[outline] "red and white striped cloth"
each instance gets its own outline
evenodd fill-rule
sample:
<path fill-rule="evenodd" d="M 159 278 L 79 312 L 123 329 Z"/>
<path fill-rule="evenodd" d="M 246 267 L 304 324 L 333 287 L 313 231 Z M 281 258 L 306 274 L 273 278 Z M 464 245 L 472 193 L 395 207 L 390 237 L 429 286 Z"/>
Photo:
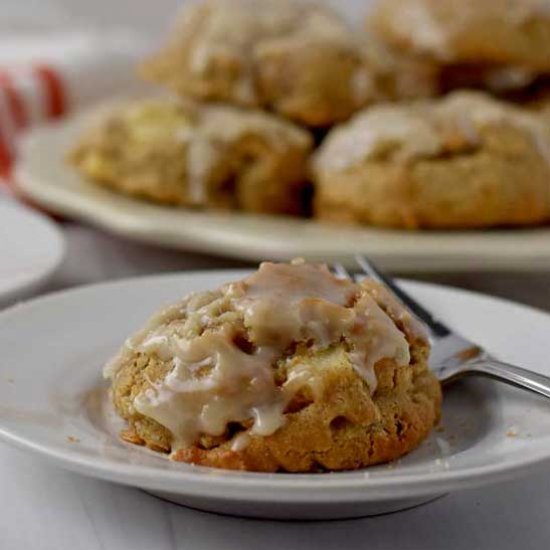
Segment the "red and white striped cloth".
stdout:
<path fill-rule="evenodd" d="M 93 32 L 72 32 L 63 33 L 44 32 L 37 36 L 3 35 L 0 39 L 0 181 L 11 187 L 10 172 L 17 155 L 17 142 L 23 132 L 34 125 L 64 116 L 68 112 L 111 96 L 138 91 L 145 86 L 138 81 L 134 73 L 135 63 L 145 54 L 146 44 L 134 34 L 125 31 Z"/>

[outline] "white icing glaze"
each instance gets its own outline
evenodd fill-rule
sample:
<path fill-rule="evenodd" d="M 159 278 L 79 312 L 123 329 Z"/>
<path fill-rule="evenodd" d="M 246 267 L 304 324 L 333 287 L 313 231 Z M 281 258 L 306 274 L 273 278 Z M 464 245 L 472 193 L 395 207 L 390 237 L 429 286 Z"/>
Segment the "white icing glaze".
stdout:
<path fill-rule="evenodd" d="M 237 435 L 234 439 L 231 446 L 231 450 L 235 452 L 239 452 L 247 448 L 250 443 L 250 435 L 245 432 Z"/>
<path fill-rule="evenodd" d="M 337 128 L 330 133 L 314 158 L 314 166 L 317 171 L 344 171 L 368 160 L 384 157 L 393 162 L 405 162 L 418 158 L 435 156 L 447 149 L 449 131 L 453 136 L 458 132 L 464 142 L 474 146 L 479 144 L 481 139 L 480 131 L 486 127 L 497 124 L 509 125 L 519 129 L 532 139 L 542 157 L 550 163 L 550 134 L 545 126 L 533 114 L 494 100 L 484 94 L 472 92 L 456 92 L 441 100 L 400 105 L 375 106 L 358 114 L 348 123 Z"/>
<path fill-rule="evenodd" d="M 427 53 L 442 61 L 454 61 L 460 53 L 455 50 L 455 44 L 473 28 L 487 22 L 498 21 L 512 32 L 525 33 L 524 25 L 531 20 L 550 17 L 550 0 L 544 0 L 480 0 L 391 0 L 386 4 L 381 0 L 379 9 L 382 16 L 384 29 L 396 38 L 406 39 L 416 51 Z"/>
<path fill-rule="evenodd" d="M 407 309 L 403 307 L 400 301 L 388 290 L 384 287 L 376 283 L 372 279 L 366 278 L 361 282 L 363 288 L 367 289 L 369 294 L 384 310 L 404 332 L 410 340 L 426 340 L 426 332 L 424 324 Z"/>
<path fill-rule="evenodd" d="M 272 150 L 283 150 L 294 146 L 304 150 L 310 146 L 310 138 L 308 134 L 292 124 L 261 112 L 242 110 L 234 107 L 213 105 L 201 109 L 194 129 L 194 133 L 189 143 L 187 162 L 189 182 L 189 192 L 191 201 L 198 205 L 204 204 L 207 198 L 207 186 L 209 176 L 221 157 L 227 154 L 228 149 L 247 136 L 258 136 L 270 145 Z"/>
<path fill-rule="evenodd" d="M 348 356 L 352 366 L 374 392 L 376 388 L 375 364 L 388 357 L 401 366 L 410 362 L 408 343 L 404 335 L 370 295 L 359 284 L 335 278 L 325 267 L 302 263 L 286 264 L 264 263 L 257 272 L 244 280 L 229 284 L 214 292 L 192 296 L 154 318 L 145 329 L 127 343 L 117 358 L 106 367 L 105 376 L 116 377 L 119 367 L 137 351 L 171 363 L 171 369 L 164 378 L 151 384 L 135 398 L 133 405 L 136 411 L 158 421 L 174 435 L 173 450 L 194 444 L 201 434 L 222 436 L 231 422 L 252 422 L 247 435 L 269 436 L 283 425 L 285 408 L 299 390 L 308 385 L 315 395 L 322 391 L 318 369 L 308 361 L 287 363 L 287 376 L 281 385 L 275 381 L 275 362 L 292 358 L 292 348 L 300 341 L 314 351 L 327 349 L 345 339 L 350 349 Z M 239 447 L 245 443 L 233 443 Z"/>
<path fill-rule="evenodd" d="M 189 102 L 179 102 L 164 98 L 124 103 L 106 112 L 102 110 L 95 123 L 101 134 L 109 133 L 109 127 L 120 125 L 125 128 L 133 143 L 143 147 L 145 151 L 163 144 L 183 143 L 182 154 L 186 155 L 187 189 L 189 202 L 202 206 L 207 200 L 209 180 L 213 172 L 222 161 L 227 161 L 228 152 L 237 147 L 241 140 L 253 137 L 264 142 L 266 146 L 271 152 L 284 154 L 288 150 L 295 148 L 306 152 L 311 145 L 311 137 L 308 132 L 287 121 L 263 112 L 222 105 L 200 105 Z"/>
<path fill-rule="evenodd" d="M 231 66 L 233 81 L 230 95 L 241 104 L 254 105 L 258 103 L 257 83 L 258 65 L 262 66 L 269 57 L 282 53 L 290 55 L 302 47 L 318 44 L 328 44 L 358 52 L 357 40 L 353 32 L 340 17 L 324 6 L 308 0 L 209 0 L 198 6 L 183 9 L 184 22 L 176 31 L 184 40 L 189 36 L 187 65 L 190 71 L 199 77 L 210 74 L 218 65 L 218 60 L 222 59 Z M 195 27 L 200 28 L 200 32 L 193 32 Z"/>
<path fill-rule="evenodd" d="M 458 92 L 449 96 L 446 100 L 438 104 L 435 109 L 435 117 L 443 127 L 447 121 L 451 121 L 461 128 L 465 137 L 474 145 L 480 141 L 479 131 L 485 127 L 495 125 L 509 125 L 523 131 L 533 142 L 541 156 L 550 165 L 550 134 L 545 124 L 537 119 L 536 115 L 528 111 L 513 107 L 501 102 L 496 101 L 483 94 L 471 92 Z"/>
<path fill-rule="evenodd" d="M 437 52 L 440 57 L 445 59 L 451 57 L 448 32 L 435 16 L 423 0 L 408 0 L 410 1 L 400 3 L 399 8 L 393 12 L 393 23 L 398 31 L 408 37 L 416 50 Z"/>
<path fill-rule="evenodd" d="M 188 187 L 189 198 L 192 203 L 198 205 L 202 205 L 206 203 L 207 199 L 207 188 L 206 190 L 208 176 L 218 160 L 218 155 L 216 147 L 213 142 L 201 133 L 197 132 L 194 138 L 190 143 L 187 153 L 187 165 Z"/>
<path fill-rule="evenodd" d="M 397 105 L 379 106 L 368 109 L 357 115 L 348 123 L 334 129 L 328 136 L 314 157 L 314 165 L 317 170 L 340 171 L 360 164 L 364 161 L 373 158 L 389 149 L 395 150 L 399 159 L 403 161 L 420 156 L 429 156 L 437 154 L 441 146 L 441 140 L 434 128 L 428 123 L 422 113 L 407 106 Z"/>

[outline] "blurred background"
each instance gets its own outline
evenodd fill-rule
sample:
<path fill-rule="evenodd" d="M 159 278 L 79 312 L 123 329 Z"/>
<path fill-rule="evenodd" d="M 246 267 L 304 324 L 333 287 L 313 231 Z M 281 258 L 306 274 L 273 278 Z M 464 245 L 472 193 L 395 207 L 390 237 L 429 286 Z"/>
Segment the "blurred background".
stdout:
<path fill-rule="evenodd" d="M 124 27 L 131 28 L 154 40 L 159 37 L 166 28 L 167 22 L 179 7 L 195 0 L 156 0 L 152 2 L 137 2 L 133 0 L 97 0 L 92 2 L 84 0 L 30 0 L 23 2 L 15 0 L 2 0 L 0 7 L 0 28 L 1 32 L 43 29 L 67 28 L 68 26 L 81 25 L 85 27 Z M 338 9 L 352 19 L 359 9 L 363 11 L 366 5 L 370 4 L 372 0 L 328 0 L 328 4 Z"/>
<path fill-rule="evenodd" d="M 0 64 L 23 60 L 35 61 L 37 53 L 56 49 L 54 57 L 62 64 L 71 61 L 68 72 L 79 70 L 79 66 L 84 67 L 79 83 L 77 108 L 85 103 L 99 100 L 118 90 L 141 85 L 135 78 L 134 67 L 136 61 L 160 44 L 178 9 L 195 0 L 156 0 L 152 2 L 139 2 L 132 0 L 1 0 L 0 5 Z M 82 223 L 62 219 L 61 224 L 67 247 L 67 253 L 61 268 L 46 290 L 51 290 L 109 279 L 176 270 L 242 266 L 252 264 L 230 259 L 153 247 L 128 241 Z M 467 264 L 464 269 L 453 273 L 416 273 L 408 271 L 406 275 L 484 291 L 544 307 L 550 308 L 550 296 L 547 290 L 547 277 L 545 273 L 514 270 L 510 272 L 488 273 L 471 273 Z M 373 0 L 327 0 L 328 4 L 340 11 L 359 27 L 362 23 L 365 11 L 373 4 Z M 96 61 L 80 64 L 81 59 L 94 56 L 100 47 L 106 50 L 95 57 L 105 62 L 106 58 L 115 69 L 106 70 Z"/>

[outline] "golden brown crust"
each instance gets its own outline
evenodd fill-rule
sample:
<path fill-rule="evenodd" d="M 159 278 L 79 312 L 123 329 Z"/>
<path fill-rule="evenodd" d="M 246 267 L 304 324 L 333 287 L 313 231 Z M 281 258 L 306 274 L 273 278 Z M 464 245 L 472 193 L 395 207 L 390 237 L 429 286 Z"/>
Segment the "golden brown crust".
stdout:
<path fill-rule="evenodd" d="M 290 361 L 286 360 L 275 375 L 282 383 L 294 370 L 307 365 L 318 374 L 314 388 L 305 386 L 287 406 L 284 425 L 270 436 L 253 435 L 248 431 L 249 423 L 230 425 L 223 436 L 215 437 L 203 435 L 196 444 L 175 450 L 171 456 L 174 460 L 218 468 L 271 472 L 307 472 L 355 469 L 396 459 L 417 447 L 439 419 L 442 395 L 438 382 L 427 366 L 429 346 L 422 332 L 416 329 L 413 319 L 375 283 L 368 280 L 363 288 L 377 301 L 407 338 L 411 357 L 409 365 L 400 366 L 392 359 L 381 359 L 375 366 L 377 386 L 373 394 L 366 381 L 358 374 L 351 361 L 350 351 L 343 342 L 323 350 L 313 350 L 304 345 L 298 345 Z M 155 355 L 135 352 L 119 369 L 113 379 L 113 400 L 118 414 L 128 421 L 129 430 L 123 438 L 167 453 L 172 450 L 172 435 L 165 427 L 137 412 L 133 405 L 135 398 L 157 381 L 165 377 L 171 367 Z M 248 445 L 235 449 L 236 438 L 247 431 Z"/>
<path fill-rule="evenodd" d="M 380 0 L 369 20 L 368 25 L 387 41 L 399 48 L 425 55 L 445 63 L 466 63 L 503 65 L 527 68 L 540 72 L 550 70 L 550 3 L 546 0 L 511 0 L 504 4 L 488 0 Z"/>
<path fill-rule="evenodd" d="M 354 223 L 406 229 L 461 229 L 497 226 L 516 226 L 541 224 L 550 219 L 547 184 L 549 171 L 541 166 L 536 154 L 527 154 L 523 156 L 495 159 L 491 152 L 481 152 L 462 159 L 421 161 L 406 169 L 401 167 L 388 167 L 382 164 L 373 164 L 350 171 L 345 174 L 319 177 L 318 188 L 325 188 L 316 195 L 315 215 L 319 219 L 334 222 Z M 495 140 L 500 140 L 504 136 L 500 133 L 495 135 Z M 338 187 L 338 192 L 330 192 L 329 187 Z M 520 152 L 523 147 L 520 143 L 516 151 Z"/>
<path fill-rule="evenodd" d="M 319 44 L 314 47 L 303 47 L 294 52 L 288 51 L 274 51 L 259 61 L 260 65 L 258 82 L 262 103 L 289 118 L 310 126 L 321 127 L 328 126 L 338 121 L 345 120 L 368 101 L 374 94 L 374 89 L 360 90 L 360 85 L 370 89 L 375 85 L 359 52 L 349 48 L 337 47 L 331 44 Z M 364 85 L 359 82 L 360 78 L 364 78 Z"/>
<path fill-rule="evenodd" d="M 423 348 L 415 353 L 418 362 L 414 366 L 396 367 L 389 362 L 380 362 L 376 369 L 379 386 L 372 398 L 367 387 L 350 365 L 342 350 L 337 349 L 321 357 L 308 357 L 308 361 L 317 361 L 323 369 L 323 394 L 299 411 L 286 413 L 287 423 L 273 435 L 265 437 L 254 436 L 247 447 L 240 451 L 232 451 L 232 440 L 211 448 L 195 446 L 177 450 L 173 456 L 173 460 L 213 467 L 257 471 L 313 472 L 320 470 L 355 469 L 393 460 L 413 450 L 425 439 L 440 417 L 441 391 L 438 381 L 427 369 L 425 361 L 427 349 Z M 156 450 L 170 451 L 170 434 L 165 428 L 138 414 L 129 414 L 121 396 L 122 385 L 119 378 L 115 384 L 116 392 L 115 401 L 119 413 L 129 421 L 134 440 Z M 141 387 L 135 384 L 131 393 L 137 394 Z M 151 377 L 154 367 L 148 370 Z"/>
<path fill-rule="evenodd" d="M 550 219 L 550 163 L 548 155 L 550 141 L 540 120 L 476 94 L 458 94 L 450 98 L 424 105 L 419 112 L 414 106 L 386 107 L 366 114 L 363 125 L 335 131 L 334 138 L 329 134 L 326 146 L 322 147 L 316 167 L 316 216 L 321 219 L 400 228 L 466 228 L 538 224 Z M 376 125 L 387 129 L 394 124 L 397 132 L 394 142 L 385 134 L 374 147 L 371 138 L 364 140 L 370 148 L 361 159 L 359 146 L 354 162 L 338 165 L 333 159 L 342 161 L 343 154 L 337 153 L 347 141 L 359 142 L 374 126 L 367 124 L 376 114 Z M 441 108 L 445 108 L 458 100 L 460 108 L 455 114 L 452 109 L 435 118 L 435 127 L 430 120 Z M 480 114 L 478 120 L 468 117 L 478 109 Z"/>
<path fill-rule="evenodd" d="M 288 122 L 266 113 L 221 106 L 202 107 L 188 103 L 180 103 L 166 99 L 152 99 L 124 104 L 103 115 L 89 130 L 71 153 L 70 161 L 87 178 L 99 184 L 124 194 L 163 204 L 234 209 L 257 212 L 299 214 L 303 208 L 301 196 L 306 185 L 306 162 L 312 139 L 308 133 Z"/>
<path fill-rule="evenodd" d="M 364 65 L 357 37 L 336 14 L 327 9 L 307 0 L 264 0 L 260 3 L 243 0 L 209 0 L 184 9 L 179 22 L 163 49 L 142 64 L 141 73 L 145 78 L 166 86 L 180 95 L 206 101 L 222 101 L 238 105 L 268 108 L 309 126 L 326 126 L 340 120 L 344 120 L 371 98 L 373 93 L 371 75 Z"/>
<path fill-rule="evenodd" d="M 150 382 L 160 379 L 168 373 L 169 365 L 152 356 L 136 355 L 133 360 L 118 372 L 112 387 L 112 397 L 117 413 L 129 422 L 129 429 L 124 431 L 121 435 L 124 440 L 133 443 L 144 445 L 155 450 L 169 451 L 171 444 L 171 435 L 166 429 L 153 420 L 145 417 L 137 412 L 133 406 L 134 399 Z"/>
<path fill-rule="evenodd" d="M 363 33 L 360 44 L 365 66 L 373 81 L 373 94 L 369 99 L 368 104 L 426 98 L 435 96 L 440 92 L 441 84 L 440 64 L 432 60 L 391 47 L 373 33 Z"/>
<path fill-rule="evenodd" d="M 272 436 L 252 439 L 248 447 L 238 452 L 232 451 L 228 443 L 209 451 L 195 448 L 177 451 L 174 459 L 207 466 L 256 471 L 312 472 L 326 470 L 352 470 L 393 460 L 415 449 L 429 433 L 439 417 L 441 394 L 439 384 L 425 366 L 392 368 L 389 364 L 379 365 L 377 371 L 381 384 L 372 399 L 359 378 L 336 350 L 333 357 L 324 358 L 335 365 L 325 375 L 325 392 L 320 399 L 298 412 L 287 414 L 287 424 Z"/>
<path fill-rule="evenodd" d="M 68 161 L 88 179 L 103 186 L 125 194 L 164 204 L 182 204 L 185 200 L 186 163 L 185 159 L 186 145 L 183 140 L 177 138 L 178 133 L 189 126 L 189 112 L 183 105 L 170 101 L 152 101 L 118 105 L 108 110 L 101 110 L 95 118 L 91 119 L 89 125 L 76 145 L 69 153 Z"/>

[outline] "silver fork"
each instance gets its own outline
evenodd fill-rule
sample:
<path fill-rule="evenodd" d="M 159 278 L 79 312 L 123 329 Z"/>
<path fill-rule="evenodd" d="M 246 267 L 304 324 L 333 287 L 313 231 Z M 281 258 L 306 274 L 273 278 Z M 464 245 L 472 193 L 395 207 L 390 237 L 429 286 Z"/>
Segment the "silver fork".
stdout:
<path fill-rule="evenodd" d="M 439 380 L 443 384 L 448 384 L 467 376 L 475 375 L 489 377 L 506 383 L 550 398 L 550 378 L 523 368 L 495 359 L 480 346 L 458 334 L 435 317 L 401 288 L 388 276 L 382 273 L 370 260 L 363 256 L 356 256 L 356 261 L 366 275 L 377 281 L 389 289 L 402 304 L 426 326 L 433 344 L 430 365 Z M 341 277 L 352 278 L 345 268 L 341 264 L 333 265 L 334 273 Z"/>

